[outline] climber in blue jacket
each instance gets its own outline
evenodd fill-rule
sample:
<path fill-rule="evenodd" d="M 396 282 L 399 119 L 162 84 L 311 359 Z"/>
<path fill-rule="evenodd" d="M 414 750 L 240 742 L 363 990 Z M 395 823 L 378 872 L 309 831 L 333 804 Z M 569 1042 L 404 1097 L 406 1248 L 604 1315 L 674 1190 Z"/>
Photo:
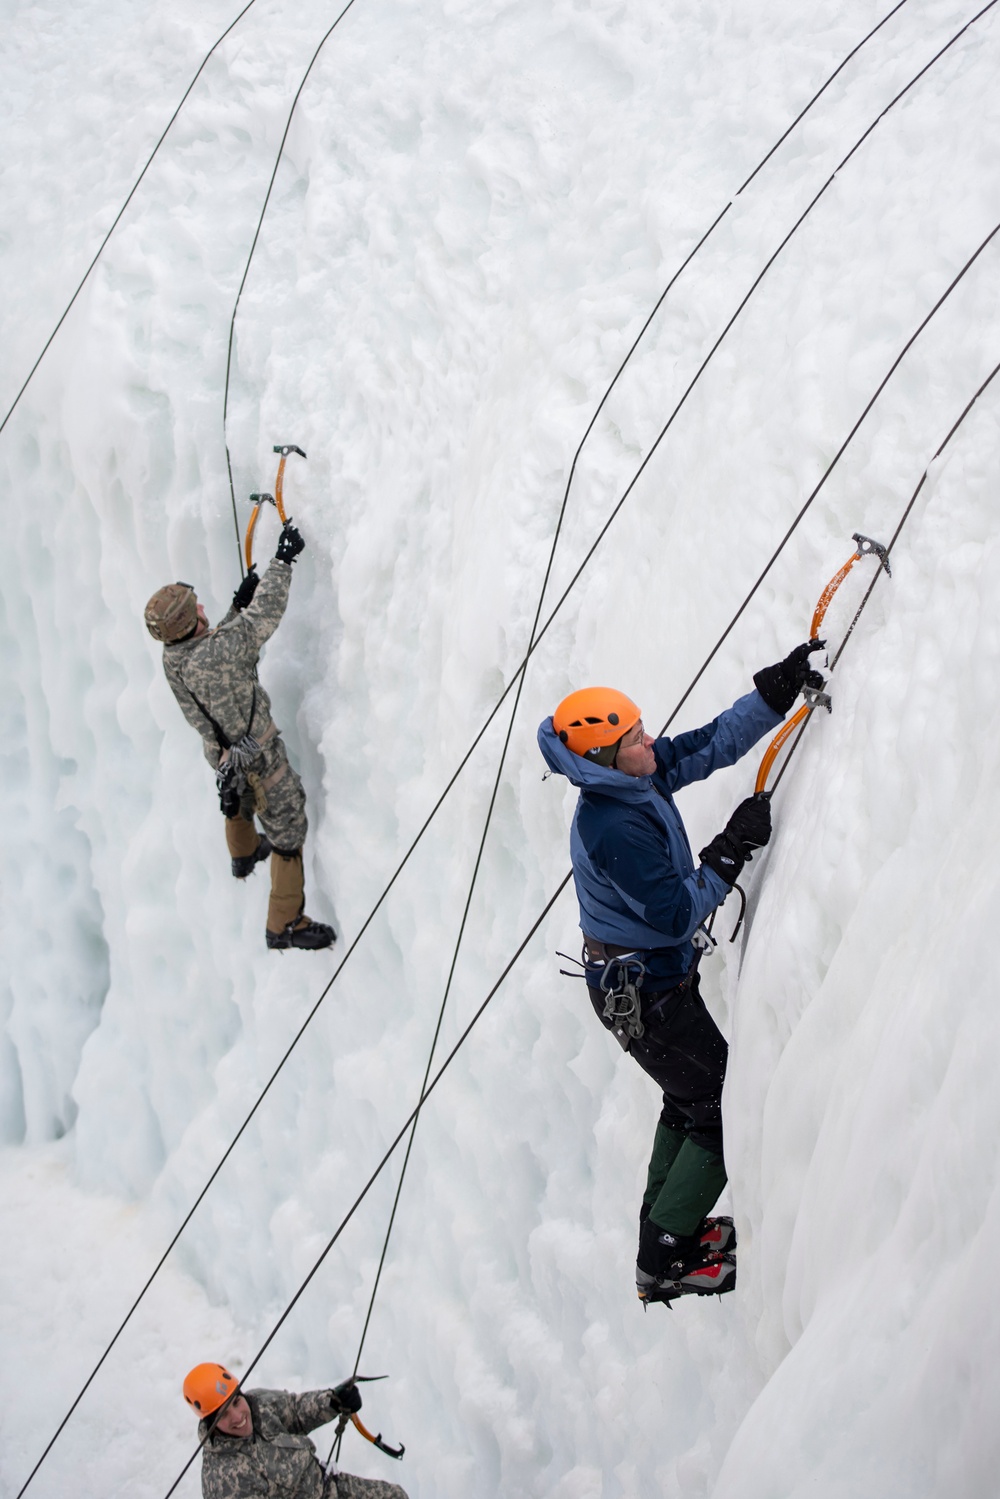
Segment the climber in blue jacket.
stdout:
<path fill-rule="evenodd" d="M 708 1013 L 698 991 L 696 935 L 705 920 L 725 899 L 753 850 L 767 844 L 772 827 L 767 797 L 750 797 L 737 807 L 725 828 L 694 858 L 673 793 L 737 761 L 787 714 L 803 686 L 823 686 L 823 678 L 810 668 L 810 654 L 823 643 L 811 640 L 754 676 L 755 688 L 706 726 L 672 738 L 646 735 L 639 708 L 620 691 L 592 687 L 570 694 L 538 729 L 539 746 L 550 768 L 581 788 L 571 833 L 571 855 L 584 941 L 584 961 L 590 999 L 600 1020 L 664 1092 L 642 1207 L 636 1276 L 640 1299 L 647 1302 L 689 1293 L 718 1294 L 735 1284 L 735 1240 L 731 1220 L 706 1217 L 726 1182 L 722 1136 L 721 1097 L 727 1058 L 727 1044 Z"/>

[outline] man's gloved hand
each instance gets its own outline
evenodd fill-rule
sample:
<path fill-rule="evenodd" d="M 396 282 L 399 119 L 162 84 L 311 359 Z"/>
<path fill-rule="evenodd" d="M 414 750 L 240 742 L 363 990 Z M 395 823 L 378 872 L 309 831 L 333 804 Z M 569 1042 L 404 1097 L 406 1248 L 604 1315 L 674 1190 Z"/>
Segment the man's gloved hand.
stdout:
<path fill-rule="evenodd" d="M 352 1379 L 345 1381 L 330 1391 L 331 1402 L 338 1411 L 350 1414 L 358 1412 L 362 1406 L 362 1399 L 360 1391 Z"/>
<path fill-rule="evenodd" d="M 746 860 L 739 846 L 724 832 L 718 835 L 704 848 L 700 852 L 700 859 L 731 887 L 738 879 Z"/>
<path fill-rule="evenodd" d="M 304 549 L 305 543 L 300 533 L 291 522 L 287 521 L 284 525 L 280 535 L 275 555 L 277 560 L 286 563 L 291 564 Z"/>
<path fill-rule="evenodd" d="M 722 833 L 716 836 L 700 853 L 701 860 L 731 886 L 736 883 L 746 861 L 752 857 L 753 850 L 766 845 L 771 836 L 771 816 L 769 799 L 765 796 L 755 796 L 746 799 L 738 805 Z"/>
<path fill-rule="evenodd" d="M 241 611 L 251 602 L 260 580 L 255 565 L 252 565 L 233 595 L 233 606 L 237 611 Z"/>
<path fill-rule="evenodd" d="M 763 699 L 772 710 L 783 716 L 787 715 L 804 685 L 819 689 L 824 686 L 824 679 L 820 673 L 812 669 L 809 662 L 810 654 L 825 647 L 826 641 L 814 638 L 795 648 L 783 661 L 759 670 L 753 677 L 754 684 Z"/>
<path fill-rule="evenodd" d="M 735 842 L 741 845 L 745 856 L 749 858 L 753 850 L 765 846 L 770 840 L 772 828 L 770 800 L 768 795 L 754 795 L 741 802 L 731 816 L 724 831 Z"/>

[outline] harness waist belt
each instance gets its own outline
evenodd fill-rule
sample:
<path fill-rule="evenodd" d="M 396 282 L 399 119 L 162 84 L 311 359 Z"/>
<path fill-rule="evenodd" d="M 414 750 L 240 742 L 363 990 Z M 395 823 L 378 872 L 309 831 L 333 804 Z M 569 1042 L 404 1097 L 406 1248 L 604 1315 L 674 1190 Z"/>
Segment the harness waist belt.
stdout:
<path fill-rule="evenodd" d="M 584 954 L 586 961 L 590 963 L 603 965 L 615 958 L 636 952 L 636 948 L 601 942 L 584 934 Z"/>
<path fill-rule="evenodd" d="M 256 740 L 258 747 L 262 747 L 272 739 L 278 732 L 277 725 L 273 719 L 268 728 Z M 232 746 L 231 744 L 222 753 L 219 760 L 220 765 L 225 764 L 229 759 Z"/>

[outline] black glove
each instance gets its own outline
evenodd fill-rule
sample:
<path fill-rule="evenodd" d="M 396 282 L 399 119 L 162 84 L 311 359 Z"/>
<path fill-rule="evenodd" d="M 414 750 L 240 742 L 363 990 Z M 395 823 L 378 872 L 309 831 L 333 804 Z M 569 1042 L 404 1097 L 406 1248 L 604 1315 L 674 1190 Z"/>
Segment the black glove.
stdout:
<path fill-rule="evenodd" d="M 304 549 L 305 543 L 299 531 L 292 525 L 291 521 L 287 521 L 284 525 L 280 535 L 275 555 L 278 561 L 291 564 Z"/>
<path fill-rule="evenodd" d="M 771 817 L 769 797 L 762 795 L 745 799 L 735 810 L 722 833 L 716 836 L 700 853 L 701 860 L 731 886 L 735 884 L 746 861 L 752 857 L 753 850 L 767 844 L 771 835 Z"/>
<path fill-rule="evenodd" d="M 753 677 L 754 684 L 763 699 L 771 709 L 782 716 L 787 715 L 804 685 L 819 689 L 824 686 L 824 677 L 809 666 L 809 654 L 825 647 L 825 641 L 814 638 L 795 648 L 783 661 L 759 670 Z"/>
<path fill-rule="evenodd" d="M 750 797 L 739 804 L 730 818 L 723 832 L 741 847 L 745 857 L 749 858 L 753 850 L 764 846 L 769 842 L 772 830 L 770 802 L 769 796 L 761 794 Z"/>
<path fill-rule="evenodd" d="M 330 1391 L 331 1404 L 340 1412 L 350 1414 L 358 1412 L 362 1406 L 362 1397 L 357 1385 L 351 1380 L 347 1380 Z"/>
<path fill-rule="evenodd" d="M 238 611 L 242 611 L 252 600 L 260 579 L 257 574 L 255 565 L 252 565 L 233 595 L 233 607 Z"/>
<path fill-rule="evenodd" d="M 746 860 L 739 846 L 723 832 L 718 835 L 704 848 L 700 851 L 700 859 L 731 887 L 738 879 Z"/>

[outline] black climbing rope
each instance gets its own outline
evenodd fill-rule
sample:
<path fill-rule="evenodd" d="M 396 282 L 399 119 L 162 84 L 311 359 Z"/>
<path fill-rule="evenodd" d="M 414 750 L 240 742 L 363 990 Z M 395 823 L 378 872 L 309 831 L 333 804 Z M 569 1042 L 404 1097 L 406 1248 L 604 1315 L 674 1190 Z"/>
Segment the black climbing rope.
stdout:
<path fill-rule="evenodd" d="M 887 383 L 909 349 L 1000 230 L 999 222 L 975 250 L 904 345 L 816 485 L 798 512 L 748 594 L 719 637 L 715 645 L 668 719 L 660 733 L 665 733 L 757 592 L 789 540 L 814 502 Z"/>
<path fill-rule="evenodd" d="M 614 507 L 536 638 L 534 650 L 545 635 L 611 526 L 713 357 L 768 271 L 843 168 L 886 115 L 970 27 L 997 4 L 999 0 L 989 0 L 925 65 L 880 113 L 834 170 L 764 265 L 697 370 L 633 478 Z M 870 408 L 870 403 L 813 492 L 808 498 L 746 600 L 725 630 L 708 658 L 668 720 L 663 733 L 692 691 L 772 567 L 779 553 L 809 508 Z M 901 352 L 900 358 L 985 247 L 996 232 L 995 229 L 981 245 Z M 527 661 L 526 657 L 517 670 L 523 672 Z M 891 375 L 894 364 L 885 379 Z"/>
<path fill-rule="evenodd" d="M 886 559 L 890 556 L 910 516 L 927 479 L 932 465 L 942 454 L 979 399 L 1000 371 L 1000 364 L 997 364 L 977 389 L 930 460 L 903 511 L 885 551 Z M 831 673 L 835 670 L 885 568 L 880 564 L 874 573 L 847 629 L 836 651 L 831 658 L 827 669 Z M 770 789 L 771 796 L 781 781 L 813 715 L 811 710 L 803 720 L 796 733 Z"/>
<path fill-rule="evenodd" d="M 714 232 L 739 195 L 750 184 L 796 127 L 857 53 L 908 1 L 900 0 L 842 60 L 765 155 L 681 263 L 652 308 L 596 408 L 573 455 L 524 658 L 526 663 L 534 650 L 542 610 L 557 553 L 571 489 L 582 450 L 617 383 L 675 283 Z M 461 946 L 500 787 L 526 676 L 525 670 L 518 670 L 516 692 L 488 804 L 486 815 L 429 1051 L 419 1100 L 413 1119 L 355 1359 L 354 1372 L 358 1371 L 377 1295 L 414 1142 L 417 1125 L 450 994 Z M 343 1432 L 339 1432 L 330 1456 L 339 1455 Z"/>
<path fill-rule="evenodd" d="M 291 104 L 272 172 L 235 300 L 229 328 L 223 406 L 223 433 L 241 577 L 244 576 L 242 541 L 237 511 L 231 459 L 226 428 L 235 324 L 239 304 L 249 273 L 297 104 L 314 65 L 325 43 L 356 0 L 348 0 L 346 4 L 320 40 L 304 73 Z"/>
<path fill-rule="evenodd" d="M 249 1 L 220 35 L 204 57 L 106 234 L 66 307 L 45 343 L 13 401 L 0 424 L 0 432 L 2 432 L 92 272 L 176 119 L 205 67 L 215 51 L 255 2 Z"/>

